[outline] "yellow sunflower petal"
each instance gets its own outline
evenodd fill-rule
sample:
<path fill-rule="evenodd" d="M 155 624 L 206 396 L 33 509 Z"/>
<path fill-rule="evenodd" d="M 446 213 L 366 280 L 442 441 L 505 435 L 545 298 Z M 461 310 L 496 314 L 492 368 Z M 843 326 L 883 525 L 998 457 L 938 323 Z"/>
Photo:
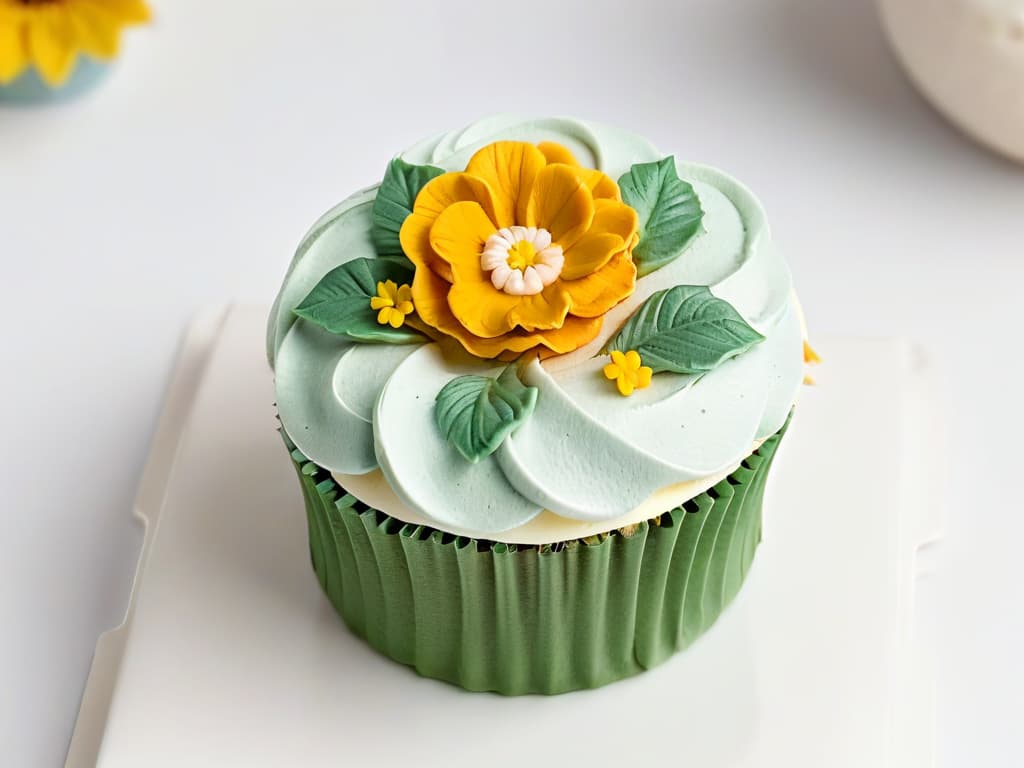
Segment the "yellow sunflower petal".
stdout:
<path fill-rule="evenodd" d="M 633 293 L 636 280 L 636 266 L 625 252 L 620 252 L 599 270 L 581 279 L 562 282 L 563 287 L 570 293 L 572 301 L 571 314 L 580 317 L 599 317 Z"/>
<path fill-rule="evenodd" d="M 436 219 L 430 231 L 430 244 L 433 251 L 451 266 L 454 280 L 467 279 L 479 280 L 483 274 L 481 263 L 481 254 L 487 240 L 495 231 L 494 225 L 478 203 L 465 201 L 453 204 L 445 209 Z"/>
<path fill-rule="evenodd" d="M 625 244 L 622 238 L 615 234 L 604 232 L 596 232 L 594 227 L 570 248 L 564 251 L 564 265 L 561 274 L 562 279 L 570 281 L 575 280 L 588 276 L 607 264 L 615 254 L 624 250 Z"/>
<path fill-rule="evenodd" d="M 147 3 L 142 0 L 78 0 L 77 5 L 88 5 L 99 8 L 113 17 L 115 21 L 124 24 L 141 23 L 149 21 L 151 16 Z"/>
<path fill-rule="evenodd" d="M 525 218 L 528 200 L 536 177 L 547 163 L 540 149 L 530 143 L 509 141 L 499 141 L 486 146 L 476 152 L 467 164 L 466 172 L 487 182 L 493 194 L 495 222 L 499 228 L 521 224 Z"/>
<path fill-rule="evenodd" d="M 594 203 L 591 194 L 572 167 L 562 164 L 548 165 L 538 173 L 530 195 L 525 220 L 527 226 L 543 227 L 550 232 L 554 241 L 565 249 L 570 248 L 591 226 L 594 216 Z"/>
<path fill-rule="evenodd" d="M 573 166 L 579 166 L 578 162 L 571 152 L 564 146 L 555 142 L 544 141 L 537 144 L 537 148 L 542 152 L 548 164 L 557 163 L 562 163 Z"/>
<path fill-rule="evenodd" d="M 5 84 L 11 82 L 23 72 L 28 63 L 27 53 L 20 26 L 10 21 L 5 21 L 0 24 L 0 84 Z"/>
<path fill-rule="evenodd" d="M 73 30 L 67 18 L 61 13 L 49 13 L 28 27 L 28 47 L 31 57 L 44 81 L 53 88 L 63 84 L 71 74 L 76 56 Z"/>
<path fill-rule="evenodd" d="M 108 9 L 86 2 L 81 2 L 69 7 L 69 19 L 81 50 L 97 58 L 105 60 L 113 58 L 118 53 L 121 23 Z"/>

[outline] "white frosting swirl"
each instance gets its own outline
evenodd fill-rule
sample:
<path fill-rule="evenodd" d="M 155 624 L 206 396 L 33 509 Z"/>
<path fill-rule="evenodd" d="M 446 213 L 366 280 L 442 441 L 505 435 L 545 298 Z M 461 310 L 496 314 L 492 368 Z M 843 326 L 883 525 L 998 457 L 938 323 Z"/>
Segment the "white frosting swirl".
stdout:
<path fill-rule="evenodd" d="M 359 476 L 378 468 L 401 503 L 445 529 L 488 536 L 523 525 L 545 510 L 579 521 L 617 520 L 666 486 L 708 479 L 736 466 L 757 442 L 782 427 L 803 377 L 802 330 L 787 268 L 771 244 L 763 210 L 748 190 L 730 177 L 709 167 L 677 163 L 680 177 L 693 183 L 705 212 L 704 228 L 678 260 L 638 281 L 636 292 L 606 315 L 600 336 L 576 352 L 527 365 L 523 381 L 540 389 L 535 414 L 493 455 L 471 465 L 446 443 L 433 421 L 435 394 L 452 378 L 469 372 L 487 376 L 487 363 L 446 359 L 437 344 L 408 347 L 357 345 L 294 318 L 291 312 L 326 272 L 348 259 L 375 255 L 369 236 L 374 189 L 357 194 L 325 216 L 301 244 L 269 320 L 268 352 L 276 373 L 278 408 L 285 430 L 306 456 L 336 473 Z M 631 398 L 621 398 L 599 373 L 605 360 L 595 355 L 626 318 L 654 292 L 678 284 L 707 285 L 767 338 L 759 345 L 702 377 L 662 374 Z M 420 144 L 401 154 L 404 160 L 460 171 L 477 148 L 496 140 L 555 141 L 568 147 L 582 164 L 618 178 L 634 164 L 664 157 L 643 139 L 608 127 L 564 119 L 524 120 L 499 116 Z"/>

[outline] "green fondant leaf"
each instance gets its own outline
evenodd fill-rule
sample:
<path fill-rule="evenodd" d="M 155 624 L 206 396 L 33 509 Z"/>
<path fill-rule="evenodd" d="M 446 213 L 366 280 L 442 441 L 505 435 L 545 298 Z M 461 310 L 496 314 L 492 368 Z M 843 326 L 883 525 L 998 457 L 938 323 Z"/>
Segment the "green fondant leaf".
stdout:
<path fill-rule="evenodd" d="M 372 210 L 372 225 L 371 236 L 379 256 L 404 256 L 399 239 L 399 234 L 402 224 L 412 211 L 416 197 L 422 188 L 432 179 L 444 173 L 443 169 L 428 165 L 414 165 L 406 162 L 400 158 L 395 158 L 389 165 L 378 191 Z"/>
<path fill-rule="evenodd" d="M 370 307 L 371 298 L 377 294 L 377 283 L 393 279 L 397 284 L 411 284 L 413 276 L 413 268 L 403 260 L 382 258 L 358 258 L 340 265 L 326 274 L 294 311 L 297 316 L 321 326 L 332 333 L 371 343 L 411 343 L 427 341 L 426 337 L 406 325 L 396 329 L 377 322 L 377 312 Z"/>
<path fill-rule="evenodd" d="M 670 156 L 656 162 L 636 164 L 618 180 L 623 200 L 638 212 L 640 239 L 633 252 L 633 258 L 641 277 L 671 262 L 681 254 L 695 234 L 700 230 L 703 214 L 699 199 L 692 186 L 678 178 L 674 157 Z"/>
<path fill-rule="evenodd" d="M 652 368 L 653 372 L 698 373 L 710 371 L 729 358 L 744 352 L 763 340 L 763 336 L 753 329 L 728 302 L 715 297 L 706 286 L 676 286 L 655 293 L 630 317 L 606 348 L 606 352 L 636 350 L 640 354 L 643 364 Z"/>
<path fill-rule="evenodd" d="M 514 366 L 509 366 L 498 378 L 469 375 L 457 377 L 446 384 L 437 395 L 435 406 L 436 422 L 445 438 L 468 460 L 475 463 L 493 453 L 505 438 L 522 424 L 533 411 L 538 391 L 535 387 L 524 386 L 517 377 Z"/>

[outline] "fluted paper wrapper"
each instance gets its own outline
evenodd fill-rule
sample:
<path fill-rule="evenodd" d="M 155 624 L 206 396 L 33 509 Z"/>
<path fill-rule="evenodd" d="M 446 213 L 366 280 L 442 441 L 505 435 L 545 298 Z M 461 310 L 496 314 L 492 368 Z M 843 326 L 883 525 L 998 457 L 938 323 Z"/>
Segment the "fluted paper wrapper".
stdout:
<path fill-rule="evenodd" d="M 351 629 L 380 652 L 422 674 L 475 691 L 496 691 L 504 694 L 553 693 L 597 687 L 651 668 L 688 646 L 714 622 L 741 588 L 761 537 L 761 509 L 766 477 L 785 427 L 749 456 L 733 474 L 706 492 L 646 523 L 598 537 L 539 546 L 513 545 L 451 535 L 423 526 L 407 524 L 363 504 L 339 486 L 330 474 L 293 448 L 291 455 L 305 496 L 313 568 L 326 595 Z"/>

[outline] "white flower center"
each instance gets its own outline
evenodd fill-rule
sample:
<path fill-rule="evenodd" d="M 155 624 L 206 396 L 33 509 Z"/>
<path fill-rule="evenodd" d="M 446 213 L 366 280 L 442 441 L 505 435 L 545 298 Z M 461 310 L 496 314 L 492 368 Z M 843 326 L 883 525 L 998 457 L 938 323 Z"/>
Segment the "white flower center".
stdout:
<path fill-rule="evenodd" d="M 489 272 L 491 281 L 495 288 L 511 295 L 536 295 L 558 278 L 564 266 L 563 247 L 552 243 L 551 235 L 545 228 L 513 226 L 500 229 L 488 238 L 481 255 L 481 267 L 485 272 Z"/>

